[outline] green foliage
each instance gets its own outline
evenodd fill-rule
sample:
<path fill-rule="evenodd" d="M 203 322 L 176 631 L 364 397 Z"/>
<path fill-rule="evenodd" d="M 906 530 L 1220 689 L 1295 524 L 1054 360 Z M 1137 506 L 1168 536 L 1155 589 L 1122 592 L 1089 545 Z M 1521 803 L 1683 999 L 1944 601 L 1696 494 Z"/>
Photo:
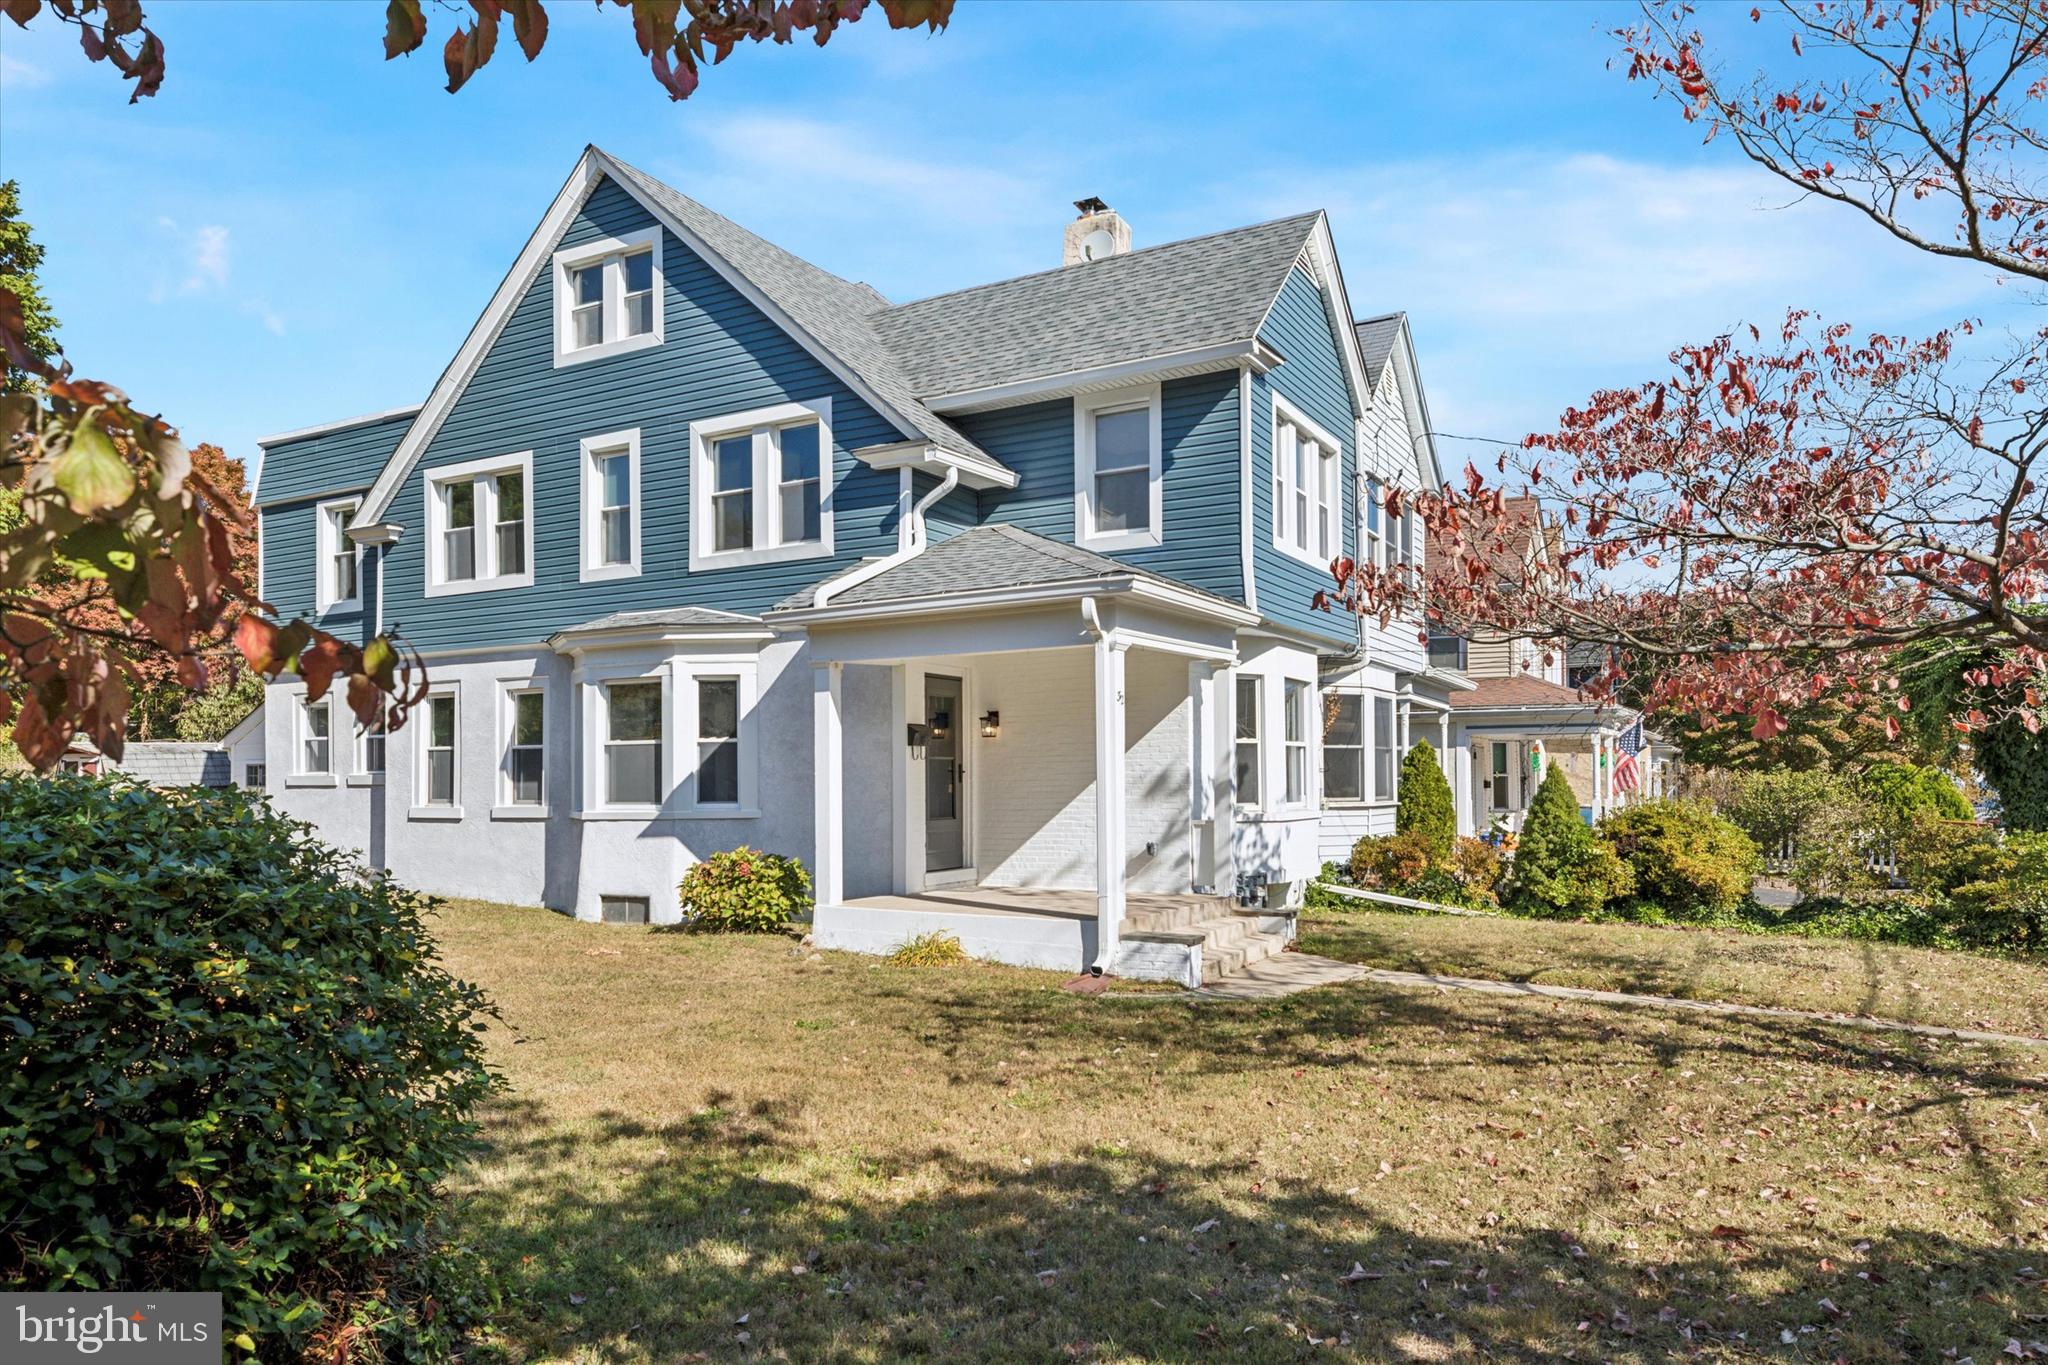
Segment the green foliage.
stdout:
<path fill-rule="evenodd" d="M 1968 675 L 2008 658 L 2009 651 L 1989 648 L 1965 649 L 1945 641 L 1918 643 L 1903 650 L 1897 672 L 1913 706 L 1903 719 L 1930 745 L 1940 745 L 1945 755 L 1959 755 L 1963 742 L 1968 742 L 1970 762 L 1999 799 L 2001 821 L 2009 830 L 2048 831 L 2048 724 L 2030 732 L 2016 708 L 2026 705 L 2025 684 L 2019 681 L 2002 688 L 1977 685 Z M 1996 723 L 1961 735 L 1952 723 L 1974 710 L 1999 718 Z M 2048 605 L 2020 608 L 2027 615 L 2048 614 Z"/>
<path fill-rule="evenodd" d="M 811 906 L 809 876 L 798 860 L 743 847 L 714 854 L 688 869 L 678 895 L 689 927 L 716 931 L 779 932 Z"/>
<path fill-rule="evenodd" d="M 1437 861 L 1427 837 L 1414 831 L 1385 836 L 1366 836 L 1357 841 L 1353 849 L 1350 864 L 1351 880 L 1361 887 L 1397 894 L 1407 894 L 1403 889 L 1427 872 Z"/>
<path fill-rule="evenodd" d="M 47 360 L 57 355 L 57 321 L 42 293 L 37 275 L 46 251 L 34 240 L 32 227 L 21 218 L 19 182 L 11 179 L 0 183 L 0 288 L 14 293 L 21 301 L 24 344 L 32 355 Z M 0 392 L 19 392 L 33 386 L 33 376 L 7 365 L 0 365 Z"/>
<path fill-rule="evenodd" d="M 1924 813 L 1948 819 L 1967 820 L 1973 817 L 1973 809 L 1951 779 L 1934 768 L 1904 763 L 1879 762 L 1868 765 L 1858 776 L 1856 785 L 1861 794 L 1875 805 L 1893 828 L 1902 827 L 1916 815 Z"/>
<path fill-rule="evenodd" d="M 1356 908 L 1358 903 L 1325 889 L 1323 884 L 1342 885 L 1351 880 L 1348 866 L 1332 861 L 1327 861 L 1322 864 L 1318 877 L 1310 882 L 1304 891 L 1304 903 L 1309 909 L 1342 910 Z"/>
<path fill-rule="evenodd" d="M 1497 892 L 1507 867 L 1506 859 L 1498 847 L 1483 840 L 1467 836 L 1456 839 L 1452 857 L 1452 872 L 1465 896 L 1464 904 L 1476 908 L 1497 904 Z"/>
<path fill-rule="evenodd" d="M 956 965 L 969 960 L 956 936 L 946 931 L 934 931 L 913 937 L 889 955 L 889 961 L 898 966 L 921 967 L 934 967 Z"/>
<path fill-rule="evenodd" d="M 1739 828 L 1703 802 L 1662 800 L 1637 803 L 1619 810 L 1602 821 L 1599 832 L 1630 871 L 1638 904 L 1653 907 L 1657 918 L 1684 921 L 1712 921 L 1727 918 L 1748 896 L 1763 863 L 1756 844 Z"/>
<path fill-rule="evenodd" d="M 483 1302 L 447 1278 L 455 1262 L 431 1241 L 441 1182 L 474 1148 L 476 1107 L 494 1088 L 477 1033 L 488 1002 L 440 968 L 422 918 L 431 902 L 373 875 L 239 790 L 155 792 L 127 780 L 0 778 L 0 1040 L 0 1280 L 17 1289 L 157 1288 L 220 1291 L 227 1340 L 246 1334 L 264 1360 L 293 1359 L 354 1321 L 371 1322 L 375 1354 L 445 1358 Z"/>
<path fill-rule="evenodd" d="M 1552 764 L 1532 800 L 1508 874 L 1502 904 L 1512 912 L 1533 917 L 1583 918 L 1599 914 L 1609 903 L 1633 891 L 1632 875 L 1615 853 L 1582 819 L 1578 803 L 1561 768 Z"/>
<path fill-rule="evenodd" d="M 1416 743 L 1401 760 L 1395 828 L 1398 834 L 1416 834 L 1423 837 L 1437 861 L 1448 861 L 1452 855 L 1456 832 L 1456 817 L 1451 789 L 1441 770 L 1436 750 L 1425 740 Z"/>
<path fill-rule="evenodd" d="M 1945 896 L 1967 883 L 1997 878 L 2000 844 L 1993 829 L 1970 822 L 1958 822 L 1921 811 L 1907 819 L 1893 839 L 1900 878 L 1917 893 Z"/>
<path fill-rule="evenodd" d="M 1713 775 L 1688 786 L 1715 806 L 1767 853 L 1774 853 L 1788 841 L 1800 840 L 1808 825 L 1822 810 L 1857 800 L 1845 784 L 1828 773 L 1776 768 Z"/>
<path fill-rule="evenodd" d="M 263 679 L 245 669 L 231 679 L 217 683 L 203 692 L 178 695 L 180 704 L 171 723 L 172 732 L 177 740 L 193 742 L 218 742 L 262 704 L 265 690 Z"/>
<path fill-rule="evenodd" d="M 2008 835 L 1985 862 L 1980 876 L 1957 886 L 1949 897 L 1951 934 L 1964 945 L 2035 955 L 2048 954 L 2048 833 L 2025 832 Z"/>

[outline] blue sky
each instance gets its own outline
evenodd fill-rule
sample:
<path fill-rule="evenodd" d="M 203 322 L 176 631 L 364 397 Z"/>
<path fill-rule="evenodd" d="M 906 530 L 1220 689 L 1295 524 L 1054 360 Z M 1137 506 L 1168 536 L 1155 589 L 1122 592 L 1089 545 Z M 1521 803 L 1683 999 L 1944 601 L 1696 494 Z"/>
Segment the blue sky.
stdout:
<path fill-rule="evenodd" d="M 437 51 L 454 18 L 435 9 L 427 49 L 409 60 L 381 60 L 382 3 L 154 3 L 148 7 L 170 55 L 164 91 L 134 107 L 111 69 L 85 64 L 68 29 L 0 23 L 0 177 L 21 180 L 26 215 L 49 250 L 44 283 L 79 371 L 114 381 L 200 439 L 252 458 L 258 435 L 421 400 L 461 341 L 585 143 L 594 142 L 820 265 L 902 300 L 1054 265 L 1071 200 L 1095 193 L 1126 214 L 1139 247 L 1319 206 L 1329 210 L 1355 308 L 1410 312 L 1436 426 L 1446 433 L 1517 439 L 1600 386 L 1656 376 L 1671 346 L 1805 305 L 1869 328 L 1920 330 L 2012 308 L 2011 291 L 1978 267 L 1923 259 L 1837 208 L 1803 203 L 1606 67 L 1626 5 L 961 4 L 945 35 L 891 34 L 876 16 L 841 32 L 828 47 L 748 48 L 708 74 L 696 97 L 674 105 L 646 74 L 622 12 L 555 0 L 549 46 L 529 67 L 506 37 L 495 60 L 458 95 L 445 94 Z"/>

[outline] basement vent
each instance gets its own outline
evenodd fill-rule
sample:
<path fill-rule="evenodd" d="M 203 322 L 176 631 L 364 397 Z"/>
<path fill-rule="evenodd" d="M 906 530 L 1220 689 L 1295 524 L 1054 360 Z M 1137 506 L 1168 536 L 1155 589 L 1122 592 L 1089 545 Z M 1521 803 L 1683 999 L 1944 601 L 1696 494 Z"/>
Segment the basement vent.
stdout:
<path fill-rule="evenodd" d="M 650 908 L 650 898 L 645 896 L 602 896 L 600 900 L 601 920 L 608 923 L 645 924 L 649 922 Z"/>

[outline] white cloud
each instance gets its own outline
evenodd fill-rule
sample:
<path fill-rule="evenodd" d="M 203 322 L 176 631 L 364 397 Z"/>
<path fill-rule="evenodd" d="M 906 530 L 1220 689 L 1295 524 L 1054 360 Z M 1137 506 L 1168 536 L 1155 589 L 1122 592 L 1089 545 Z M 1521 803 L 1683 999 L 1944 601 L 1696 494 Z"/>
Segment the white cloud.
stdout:
<path fill-rule="evenodd" d="M 160 214 L 156 221 L 165 237 L 165 248 L 157 263 L 156 276 L 151 292 L 151 301 L 162 303 L 175 296 L 203 294 L 226 286 L 230 277 L 231 233 L 227 227 L 215 224 L 203 225 L 188 232 L 173 218 Z"/>
<path fill-rule="evenodd" d="M 0 51 L 0 87 L 27 90 L 41 87 L 50 83 L 51 77 L 48 70 Z"/>
<path fill-rule="evenodd" d="M 191 272 L 187 277 L 184 287 L 189 292 L 226 285 L 229 273 L 229 229 L 219 225 L 203 225 L 196 230 L 191 241 Z"/>

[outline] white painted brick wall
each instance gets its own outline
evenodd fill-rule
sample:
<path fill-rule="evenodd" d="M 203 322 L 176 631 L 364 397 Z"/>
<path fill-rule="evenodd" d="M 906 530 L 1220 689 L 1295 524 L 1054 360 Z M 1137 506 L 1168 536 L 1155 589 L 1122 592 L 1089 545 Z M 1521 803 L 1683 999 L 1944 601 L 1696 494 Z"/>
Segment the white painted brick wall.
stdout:
<path fill-rule="evenodd" d="M 976 779 L 978 864 L 983 880 L 993 884 L 1088 889 L 1095 886 L 1093 664 L 1091 652 L 1063 650 L 1014 654 L 979 672 L 979 704 L 1002 712 L 1001 737 L 980 746 L 981 770 Z M 1185 660 L 1135 649 L 1127 657 L 1127 818 L 1130 889 L 1147 892 L 1184 892 L 1189 889 L 1189 703 Z M 1156 845 L 1156 855 L 1144 853 L 1148 840 Z"/>

